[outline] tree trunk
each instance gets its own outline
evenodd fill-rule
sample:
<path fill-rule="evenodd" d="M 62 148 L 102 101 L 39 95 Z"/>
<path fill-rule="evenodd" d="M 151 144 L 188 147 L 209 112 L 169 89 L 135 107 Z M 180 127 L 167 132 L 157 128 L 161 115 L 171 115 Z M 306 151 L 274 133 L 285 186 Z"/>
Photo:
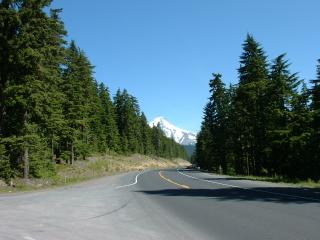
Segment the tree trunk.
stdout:
<path fill-rule="evenodd" d="M 4 91 L 6 87 L 6 83 L 7 79 L 6 70 L 8 69 L 1 69 L 4 71 L 1 71 L 0 76 L 1 81 L 3 81 L 0 84 L 0 136 L 3 136 L 4 132 L 4 124 L 6 112 L 5 107 L 5 96 Z"/>
<path fill-rule="evenodd" d="M 0 100 L 0 136 L 3 136 L 4 134 L 4 129 L 6 114 L 5 103 L 4 105 L 5 101 L 4 94 L 3 92 L 0 92 L 1 95 Z"/>
<path fill-rule="evenodd" d="M 22 157 L 24 165 L 24 171 L 23 175 L 24 179 L 28 179 L 29 175 L 29 150 L 27 146 L 24 147 L 23 157 Z"/>
<path fill-rule="evenodd" d="M 29 175 L 29 154 L 28 143 L 26 142 L 24 142 L 23 156 L 22 157 L 23 162 L 24 166 L 24 170 L 23 175 L 24 179 L 28 179 Z M 26 110 L 23 117 L 25 131 L 27 131 L 28 112 Z"/>
<path fill-rule="evenodd" d="M 249 156 L 247 151 L 246 154 L 246 173 L 249 177 L 250 173 L 249 162 Z"/>
<path fill-rule="evenodd" d="M 52 158 L 52 162 L 55 162 L 56 159 L 54 151 L 54 139 L 53 141 L 54 136 L 53 134 L 51 141 L 51 150 Z"/>
<path fill-rule="evenodd" d="M 74 144 L 72 141 L 71 146 L 71 151 L 70 164 L 73 165 L 74 163 Z"/>

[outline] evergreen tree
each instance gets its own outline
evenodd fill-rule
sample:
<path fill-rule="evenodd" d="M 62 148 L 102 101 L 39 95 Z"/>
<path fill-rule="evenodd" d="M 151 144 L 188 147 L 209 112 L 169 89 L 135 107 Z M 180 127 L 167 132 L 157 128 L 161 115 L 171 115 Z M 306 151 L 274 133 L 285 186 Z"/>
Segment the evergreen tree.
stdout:
<path fill-rule="evenodd" d="M 1 87 L 3 94 L 1 104 L 2 113 L 1 120 L 2 124 L 1 129 L 4 136 L 10 144 L 10 151 L 15 153 L 11 154 L 11 160 L 20 166 L 19 159 L 22 159 L 24 177 L 28 179 L 30 167 L 36 169 L 33 165 L 41 166 L 45 167 L 48 163 L 41 158 L 35 157 L 36 156 L 46 155 L 49 150 L 46 146 L 40 147 L 39 143 L 46 143 L 49 139 L 53 140 L 52 126 L 59 122 L 62 117 L 59 111 L 59 103 L 56 99 L 59 95 L 58 90 L 60 75 L 60 61 L 63 57 L 64 49 L 64 42 L 63 37 L 65 33 L 62 22 L 58 18 L 59 10 L 52 10 L 49 16 L 42 10 L 49 5 L 51 1 L 41 1 L 3 1 L 2 4 L 16 21 L 16 26 L 10 30 L 14 30 L 10 33 L 15 36 L 3 46 L 8 48 L 5 52 L 12 53 L 9 59 L 4 59 L 7 70 L 6 75 L 1 77 L 5 87 Z M 49 131 L 51 134 L 49 138 L 45 138 Z M 14 45 L 14 49 L 10 48 Z"/>
<path fill-rule="evenodd" d="M 160 156 L 161 154 L 162 143 L 161 142 L 161 137 L 163 134 L 163 133 L 161 129 L 160 124 L 156 125 L 158 126 L 153 126 L 152 131 L 152 142 L 154 150 L 155 155 Z"/>
<path fill-rule="evenodd" d="M 151 142 L 152 130 L 148 127 L 145 116 L 141 113 L 137 99 L 125 90 L 117 93 L 114 106 L 111 100 L 108 89 L 103 85 L 99 86 L 93 77 L 93 67 L 83 51 L 78 48 L 73 40 L 66 50 L 64 23 L 59 19 L 60 9 L 49 9 L 52 0 L 0 0 L 0 7 L 0 176 L 7 180 L 13 176 L 36 177 L 43 177 L 54 173 L 54 164 L 63 159 L 73 164 L 75 160 L 80 158 L 85 159 L 90 154 L 97 152 L 120 151 L 127 153 L 138 153 L 151 154 L 155 152 Z M 178 155 L 183 155 L 183 151 L 169 139 L 160 136 L 161 145 L 166 149 L 159 150 L 159 154 L 171 156 Z"/>
<path fill-rule="evenodd" d="M 99 100 L 96 87 L 95 82 L 92 76 L 92 70 L 93 68 L 89 61 L 83 52 L 75 45 L 74 41 L 72 41 L 67 51 L 66 66 L 64 70 L 62 89 L 66 97 L 64 104 L 64 114 L 67 122 L 67 126 L 65 130 L 64 135 L 67 150 L 70 152 L 69 164 L 73 164 L 76 157 L 80 157 L 85 158 L 92 149 L 93 137 L 95 133 L 92 126 L 97 120 L 97 108 L 99 105 Z"/>
<path fill-rule="evenodd" d="M 0 142 L 0 178 L 4 179 L 4 180 L 8 183 L 13 174 L 12 171 L 11 165 L 10 164 L 10 160 L 8 154 L 7 154 L 5 149 L 5 145 Z"/>
<path fill-rule="evenodd" d="M 311 89 L 312 105 L 311 105 L 313 110 L 317 110 L 320 109 L 320 59 L 318 59 L 318 63 L 316 73 L 316 79 L 312 80 L 311 81 L 312 85 L 313 85 Z"/>
<path fill-rule="evenodd" d="M 140 109 L 136 98 L 131 95 L 124 89 L 122 93 L 119 89 L 114 99 L 115 108 L 116 112 L 117 123 L 122 144 L 122 151 L 125 153 L 132 153 L 139 152 L 141 149 L 139 141 L 141 138 L 139 126 L 141 125 L 139 123 Z"/>
<path fill-rule="evenodd" d="M 312 116 L 310 112 L 308 104 L 309 100 L 309 94 L 306 86 L 303 82 L 301 93 L 295 96 L 292 100 L 292 109 L 289 115 L 289 120 L 288 127 L 290 132 L 289 133 L 288 141 L 289 143 L 289 152 L 286 159 L 287 159 L 281 170 L 282 170 L 280 174 L 291 178 L 296 178 L 305 179 L 312 175 L 311 174 L 313 166 L 312 165 L 309 157 L 310 155 L 309 145 L 311 133 Z"/>
<path fill-rule="evenodd" d="M 311 95 L 311 114 L 312 118 L 311 122 L 312 134 L 310 144 L 310 151 L 308 152 L 312 152 L 312 155 L 309 155 L 309 159 L 312 161 L 309 163 L 310 168 L 309 170 L 311 174 L 310 174 L 313 179 L 318 179 L 320 178 L 319 174 L 320 170 L 320 148 L 319 144 L 320 140 L 320 59 L 318 59 L 318 64 L 316 70 L 316 79 L 312 80 L 311 81 L 312 86 L 310 91 Z"/>
<path fill-rule="evenodd" d="M 236 155 L 236 160 L 239 161 L 237 172 L 241 173 L 250 174 L 258 174 L 261 172 L 263 163 L 265 158 L 264 153 L 266 134 L 265 124 L 266 122 L 265 110 L 266 96 L 266 89 L 268 82 L 268 73 L 265 53 L 259 43 L 255 41 L 251 35 L 247 35 L 247 39 L 243 45 L 243 52 L 240 58 L 239 79 L 239 85 L 236 91 L 236 94 L 234 102 L 235 106 L 235 115 L 237 120 L 236 125 L 235 138 L 237 139 L 239 147 L 235 153 Z"/>
<path fill-rule="evenodd" d="M 239 79 L 239 84 L 226 90 L 219 75 L 214 75 L 214 79 L 210 81 L 210 88 L 211 96 L 204 109 L 204 117 L 197 139 L 195 159 L 200 167 L 220 172 L 220 165 L 225 173 L 282 176 L 292 178 L 306 179 L 311 178 L 318 181 L 320 168 L 319 128 L 320 84 L 320 59 L 317 68 L 317 79 L 310 81 L 313 85 L 309 92 L 305 84 L 298 78 L 296 73 L 290 74 L 289 65 L 284 54 L 279 55 L 272 63 L 269 74 L 268 64 L 264 52 L 259 44 L 249 34 L 243 46 L 244 51 L 240 58 Z"/>
<path fill-rule="evenodd" d="M 140 116 L 140 123 L 141 141 L 140 139 L 142 146 L 141 145 L 142 150 L 141 154 L 142 153 L 146 155 L 150 155 L 153 151 L 152 150 L 151 133 L 151 130 L 148 124 L 145 114 L 142 112 Z"/>
<path fill-rule="evenodd" d="M 202 123 L 200 132 L 197 134 L 197 138 L 195 154 L 195 160 L 199 167 L 203 169 L 209 169 L 211 170 L 212 163 L 211 159 L 212 153 L 211 155 L 212 147 L 212 137 L 210 129 L 207 122 L 203 121 Z"/>
<path fill-rule="evenodd" d="M 0 64 L 0 125 L 0 136 L 2 139 L 5 135 L 5 120 L 7 120 L 6 99 L 6 90 L 11 81 L 13 81 L 14 77 L 15 65 L 12 61 L 16 54 L 17 48 L 16 49 L 17 35 L 20 26 L 18 12 L 15 8 L 15 4 L 19 3 L 16 1 L 4 1 L 4 0 L 0 2 Z"/>
<path fill-rule="evenodd" d="M 199 149 L 197 158 L 199 162 L 203 161 L 200 165 L 204 166 L 209 169 L 212 169 L 217 172 L 227 172 L 228 165 L 227 162 L 227 151 L 226 147 L 227 139 L 227 125 L 229 102 L 228 94 L 224 84 L 221 79 L 221 74 L 213 74 L 213 79 L 209 83 L 210 91 L 211 95 L 207 104 L 204 110 L 204 120 L 202 124 L 201 130 L 197 140 Z"/>
<path fill-rule="evenodd" d="M 113 152 L 118 152 L 119 150 L 119 135 L 116 120 L 114 107 L 110 97 L 109 91 L 107 87 L 106 88 L 102 82 L 99 86 L 99 95 L 102 107 L 102 112 L 101 110 L 100 115 L 101 123 L 103 128 L 103 132 L 102 137 L 103 135 L 102 143 L 105 143 L 103 151 L 108 150 L 115 151 Z"/>
<path fill-rule="evenodd" d="M 274 175 L 280 172 L 281 167 L 286 160 L 289 153 L 288 137 L 290 134 L 290 129 L 288 128 L 290 113 L 292 109 L 292 100 L 298 95 L 297 88 L 301 81 L 297 78 L 296 74 L 290 74 L 288 61 L 284 60 L 285 54 L 281 54 L 273 61 L 273 65 L 271 66 L 270 81 L 268 87 L 267 110 L 266 108 L 267 118 L 267 136 L 268 146 L 266 146 L 266 150 L 268 157 L 268 159 L 264 167 L 270 175 Z"/>
<path fill-rule="evenodd" d="M 212 118 L 213 122 L 211 132 L 213 139 L 213 155 L 216 159 L 213 161 L 215 162 L 214 167 L 215 171 L 220 171 L 227 172 L 227 166 L 228 168 L 227 159 L 227 151 L 226 147 L 227 139 L 227 122 L 229 111 L 229 100 L 227 91 L 224 84 L 221 79 L 221 74 L 213 74 L 213 79 L 209 82 L 211 96 L 210 97 L 211 105 L 212 109 L 211 111 L 213 115 Z"/>

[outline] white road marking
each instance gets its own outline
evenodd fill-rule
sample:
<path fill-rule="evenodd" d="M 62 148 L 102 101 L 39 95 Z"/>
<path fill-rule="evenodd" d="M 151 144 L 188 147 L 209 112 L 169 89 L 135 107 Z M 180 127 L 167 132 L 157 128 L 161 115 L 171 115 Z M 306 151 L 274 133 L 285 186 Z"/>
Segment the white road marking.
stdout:
<path fill-rule="evenodd" d="M 182 169 L 177 169 L 177 172 L 187 177 L 197 180 L 211 183 L 225 186 L 235 188 L 242 189 L 250 191 L 265 193 L 287 197 L 295 198 L 300 199 L 315 201 L 320 202 L 320 199 L 311 198 L 307 197 L 303 197 L 294 195 L 287 194 L 274 192 L 262 190 L 255 189 L 242 187 L 234 185 L 226 184 L 218 182 L 205 179 L 198 178 L 184 173 L 180 171 Z"/>
<path fill-rule="evenodd" d="M 29 236 L 24 236 L 23 238 L 26 240 L 37 240 Z"/>
<path fill-rule="evenodd" d="M 140 175 L 144 173 L 145 172 L 140 172 L 140 173 L 136 175 L 135 180 L 133 183 L 128 184 L 115 187 L 115 189 L 121 189 L 119 188 L 129 187 L 134 185 L 137 184 L 138 178 Z"/>

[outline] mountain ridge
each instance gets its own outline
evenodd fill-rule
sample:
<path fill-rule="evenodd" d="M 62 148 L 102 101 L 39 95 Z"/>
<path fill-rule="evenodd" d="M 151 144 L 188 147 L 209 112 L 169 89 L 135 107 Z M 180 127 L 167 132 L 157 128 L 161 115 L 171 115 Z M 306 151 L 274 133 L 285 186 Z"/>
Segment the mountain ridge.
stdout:
<path fill-rule="evenodd" d="M 159 124 L 165 135 L 169 138 L 171 138 L 178 143 L 182 145 L 195 145 L 196 143 L 196 134 L 190 131 L 182 129 L 174 125 L 164 118 L 164 117 L 161 116 L 157 117 L 152 121 L 149 124 L 150 127 L 156 126 Z"/>

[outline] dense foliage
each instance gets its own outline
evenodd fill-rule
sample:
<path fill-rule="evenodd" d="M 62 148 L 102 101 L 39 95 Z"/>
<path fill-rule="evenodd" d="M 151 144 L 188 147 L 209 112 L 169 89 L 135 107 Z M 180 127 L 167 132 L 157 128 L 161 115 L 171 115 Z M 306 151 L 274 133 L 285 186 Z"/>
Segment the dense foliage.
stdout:
<path fill-rule="evenodd" d="M 201 130 L 197 137 L 195 161 L 203 168 L 212 170 L 216 172 L 234 174 L 280 176 L 291 178 L 320 180 L 320 61 L 318 62 L 316 79 L 311 81 L 311 89 L 307 89 L 306 85 L 296 74 L 289 71 L 289 65 L 284 53 L 280 55 L 269 64 L 264 51 L 261 46 L 252 36 L 248 35 L 243 45 L 243 52 L 240 58 L 239 83 L 226 88 L 219 74 L 213 74 L 213 78 L 209 84 L 211 95 L 207 104 L 204 109 L 204 115 Z"/>
<path fill-rule="evenodd" d="M 0 177 L 7 179 L 16 176 L 23 176 L 27 179 L 29 175 L 39 177 L 54 173 L 54 164 L 61 162 L 68 162 L 72 164 L 78 159 L 85 159 L 89 154 L 114 152 L 126 154 L 131 153 L 137 153 L 167 157 L 187 157 L 183 147 L 164 136 L 159 127 L 149 128 L 145 115 L 140 111 L 137 99 L 124 90 L 119 90 L 112 101 L 108 88 L 102 84 L 98 85 L 93 76 L 93 67 L 83 51 L 79 49 L 73 40 L 69 45 L 65 40 L 66 33 L 63 22 L 59 18 L 60 9 L 48 10 L 52 0 L 0 0 L 0 158 Z"/>

